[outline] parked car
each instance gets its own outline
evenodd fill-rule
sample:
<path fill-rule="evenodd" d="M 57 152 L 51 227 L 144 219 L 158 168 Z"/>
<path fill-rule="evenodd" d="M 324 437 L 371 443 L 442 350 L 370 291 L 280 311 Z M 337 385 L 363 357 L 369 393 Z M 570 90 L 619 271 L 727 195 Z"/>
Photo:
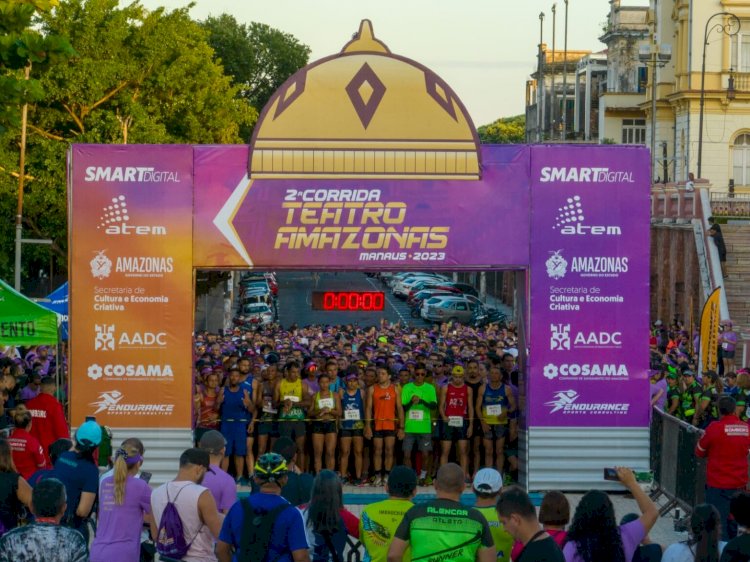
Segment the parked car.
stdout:
<path fill-rule="evenodd" d="M 409 292 L 413 286 L 422 281 L 428 281 L 434 283 L 448 280 L 444 277 L 431 274 L 427 274 L 419 277 L 412 277 L 396 282 L 392 289 L 393 295 L 397 297 L 404 298 L 408 296 Z"/>
<path fill-rule="evenodd" d="M 459 297 L 455 298 L 451 298 L 440 299 L 435 304 L 429 305 L 425 301 L 421 313 L 421 317 L 430 322 L 457 322 L 469 325 L 475 312 L 484 308 L 481 302 L 473 302 L 465 298 Z"/>
<path fill-rule="evenodd" d="M 411 288 L 407 297 L 407 302 L 410 303 L 415 294 L 428 289 L 441 291 L 446 293 L 457 294 L 463 293 L 449 283 L 442 283 L 440 282 L 436 283 L 431 280 L 428 281 L 423 281 L 418 283 Z"/>
<path fill-rule="evenodd" d="M 254 304 L 265 304 L 272 308 L 273 302 L 272 294 L 268 291 L 262 290 L 255 290 L 253 291 L 245 292 L 240 298 L 241 305 Z"/>
<path fill-rule="evenodd" d="M 426 289 L 415 294 L 408 303 L 410 307 L 410 316 L 416 318 L 420 317 L 420 311 L 423 301 L 436 296 L 450 296 L 455 294 L 455 293 L 433 289 Z"/>
<path fill-rule="evenodd" d="M 240 318 L 243 318 L 245 324 L 260 326 L 264 326 L 273 322 L 274 318 L 274 314 L 270 306 L 263 304 L 255 303 L 251 304 L 242 305 Z"/>

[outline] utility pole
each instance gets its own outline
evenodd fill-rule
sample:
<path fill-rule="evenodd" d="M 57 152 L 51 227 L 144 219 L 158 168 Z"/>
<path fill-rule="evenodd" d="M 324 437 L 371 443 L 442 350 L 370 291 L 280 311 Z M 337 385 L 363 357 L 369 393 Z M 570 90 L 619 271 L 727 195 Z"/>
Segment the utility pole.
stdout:
<path fill-rule="evenodd" d="M 16 291 L 20 291 L 21 285 L 21 263 L 22 241 L 22 226 L 23 204 L 25 173 L 25 159 L 27 132 L 28 103 L 24 103 L 22 110 L 21 139 L 20 148 L 19 176 L 16 223 L 15 242 L 15 258 L 14 287 Z M 30 80 L 31 63 L 29 62 L 25 68 L 25 80 Z"/>
<path fill-rule="evenodd" d="M 551 88 L 550 120 L 550 139 L 554 138 L 554 134 L 556 121 L 556 111 L 557 101 L 555 87 L 555 79 L 556 69 L 554 64 L 556 56 L 556 3 L 553 3 L 551 10 L 553 15 L 552 44 L 552 61 Z"/>
<path fill-rule="evenodd" d="M 563 92 L 562 115 L 562 131 L 561 138 L 564 142 L 567 137 L 567 57 L 568 19 L 568 8 L 569 0 L 564 0 L 565 8 L 564 35 L 564 50 L 563 73 Z"/>
<path fill-rule="evenodd" d="M 539 59 L 537 94 L 537 142 L 542 142 L 544 127 L 544 101 L 545 96 L 544 79 L 544 60 L 543 37 L 543 25 L 545 16 L 544 12 L 540 12 L 539 16 L 540 24 L 540 35 L 538 59 Z"/>

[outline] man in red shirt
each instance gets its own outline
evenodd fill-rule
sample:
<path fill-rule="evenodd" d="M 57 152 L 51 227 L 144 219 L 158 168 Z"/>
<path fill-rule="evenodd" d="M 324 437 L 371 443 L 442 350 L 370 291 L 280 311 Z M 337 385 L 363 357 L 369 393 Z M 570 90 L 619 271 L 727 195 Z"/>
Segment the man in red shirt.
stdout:
<path fill-rule="evenodd" d="M 735 415 L 736 402 L 731 396 L 723 395 L 718 400 L 720 419 L 710 424 L 694 450 L 696 455 L 707 459 L 705 502 L 717 507 L 722 519 L 722 536 L 728 540 L 736 536 L 737 530 L 735 522 L 729 520 L 730 499 L 738 492 L 746 490 L 748 483 L 748 453 L 750 449 L 750 426 Z"/>
<path fill-rule="evenodd" d="M 29 428 L 33 422 L 30 413 L 21 406 L 14 416 L 14 429 L 8 439 L 11 448 L 13 461 L 19 474 L 27 481 L 37 470 L 47 467 L 47 462 L 42 447 L 37 439 L 29 433 Z"/>
<path fill-rule="evenodd" d="M 39 395 L 26 403 L 27 407 L 31 414 L 33 422 L 31 429 L 31 434 L 38 439 L 42 447 L 47 463 L 50 463 L 48 449 L 50 445 L 60 438 L 70 439 L 70 432 L 66 421 L 62 404 L 54 396 L 56 385 L 53 377 L 44 377 L 41 382 L 41 391 Z"/>

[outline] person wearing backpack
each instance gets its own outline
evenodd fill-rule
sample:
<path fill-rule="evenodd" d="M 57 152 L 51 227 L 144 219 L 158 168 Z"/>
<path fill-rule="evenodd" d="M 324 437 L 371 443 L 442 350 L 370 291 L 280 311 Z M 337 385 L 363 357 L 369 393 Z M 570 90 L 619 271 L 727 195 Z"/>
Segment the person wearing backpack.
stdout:
<path fill-rule="evenodd" d="M 221 521 L 214 498 L 209 490 L 201 484 L 206 474 L 210 469 L 210 457 L 207 451 L 195 448 L 184 450 L 180 457 L 178 474 L 175 479 L 154 490 L 151 497 L 152 512 L 157 530 L 155 542 L 156 550 L 161 556 L 161 560 L 182 560 L 186 562 L 215 562 L 214 541 L 219 535 Z"/>
<path fill-rule="evenodd" d="M 216 552 L 219 562 L 310 562 L 309 549 L 303 522 L 302 514 L 281 496 L 281 490 L 287 482 L 287 464 L 283 457 L 276 453 L 267 453 L 260 456 L 256 462 L 254 479 L 260 490 L 235 503 L 225 518 L 216 548 Z"/>

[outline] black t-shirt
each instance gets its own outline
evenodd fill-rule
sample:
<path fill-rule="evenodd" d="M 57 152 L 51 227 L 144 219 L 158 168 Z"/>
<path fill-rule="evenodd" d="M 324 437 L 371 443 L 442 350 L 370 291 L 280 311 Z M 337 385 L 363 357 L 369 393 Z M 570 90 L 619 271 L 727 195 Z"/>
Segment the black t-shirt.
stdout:
<path fill-rule="evenodd" d="M 720 562 L 750 562 L 750 534 L 744 534 L 738 536 L 727 543 L 721 556 Z"/>
<path fill-rule="evenodd" d="M 2 472 L 0 475 L 0 521 L 7 531 L 16 527 L 18 523 L 18 518 L 21 512 L 22 505 L 17 496 L 19 474 L 12 472 Z"/>
<path fill-rule="evenodd" d="M 565 562 L 564 556 L 560 548 L 550 536 L 546 538 L 529 542 L 524 548 L 521 554 L 515 562 Z"/>

